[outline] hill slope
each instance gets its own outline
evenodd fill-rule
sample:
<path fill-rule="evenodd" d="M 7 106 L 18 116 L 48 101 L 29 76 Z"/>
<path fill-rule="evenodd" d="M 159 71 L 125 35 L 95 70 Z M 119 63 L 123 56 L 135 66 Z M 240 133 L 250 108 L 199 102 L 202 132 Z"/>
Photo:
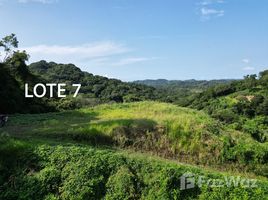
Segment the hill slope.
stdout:
<path fill-rule="evenodd" d="M 101 105 L 96 107 L 56 113 L 15 115 L 10 117 L 10 121 L 5 128 L 0 129 L 0 192 L 0 198 L 5 199 L 86 199 L 90 197 L 94 199 L 123 199 L 131 197 L 131 199 L 186 199 L 216 199 L 267 199 L 267 161 L 268 149 L 267 143 L 260 144 L 244 134 L 230 129 L 226 129 L 203 112 L 185 108 L 181 108 L 171 104 L 151 102 L 131 103 Z M 223 180 L 229 186 L 219 187 L 208 187 L 206 182 L 200 187 L 196 186 L 188 190 L 181 190 L 181 176 L 186 174 L 192 173 L 198 179 L 201 175 L 203 180 Z M 248 176 L 256 178 L 258 187 L 245 187 L 239 180 L 248 180 Z M 157 158 L 151 158 L 148 154 L 156 155 L 168 158 L 173 158 L 176 162 L 169 161 Z M 230 172 L 226 173 L 216 173 L 215 169 Z M 189 163 L 202 166 L 201 168 L 188 165 Z M 146 153 L 142 154 L 132 153 L 133 150 Z M 188 164 L 177 164 L 178 160 Z M 204 170 L 204 164 L 210 169 Z M 9 138 L 7 134 L 18 139 Z M 236 179 L 238 184 L 234 184 Z M 237 176 L 234 180 L 233 175 Z"/>
<path fill-rule="evenodd" d="M 219 86 L 212 87 L 200 94 L 194 95 L 188 99 L 188 106 L 198 109 L 202 109 L 208 113 L 213 117 L 236 129 L 237 130 L 241 130 L 248 133 L 252 135 L 253 138 L 260 142 L 264 142 L 268 140 L 268 70 L 267 70 L 260 73 L 258 78 L 254 75 L 246 76 L 244 80 L 236 81 L 232 83 Z"/>
<path fill-rule="evenodd" d="M 181 108 L 171 104 L 150 102 L 141 102 L 137 103 L 127 103 L 121 104 L 103 105 L 92 108 L 82 109 L 74 111 L 36 115 L 22 115 L 12 117 L 9 124 L 3 130 L 15 136 L 49 138 L 53 139 L 72 140 L 79 142 L 85 142 L 94 145 L 105 145 L 123 148 L 129 148 L 143 152 L 147 152 L 167 158 L 175 159 L 184 162 L 201 165 L 205 165 L 217 168 L 223 168 L 232 170 L 239 166 L 239 171 L 250 172 L 257 175 L 267 176 L 267 167 L 268 143 L 260 143 L 252 139 L 249 135 L 230 129 L 225 128 L 206 114 L 202 112 L 186 108 Z"/>

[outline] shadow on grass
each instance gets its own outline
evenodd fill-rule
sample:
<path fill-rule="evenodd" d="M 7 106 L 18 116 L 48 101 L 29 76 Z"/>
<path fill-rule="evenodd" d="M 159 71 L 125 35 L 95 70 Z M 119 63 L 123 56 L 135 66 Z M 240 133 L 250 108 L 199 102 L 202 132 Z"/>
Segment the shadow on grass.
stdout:
<path fill-rule="evenodd" d="M 102 145 L 109 145 L 109 146 L 117 144 L 118 136 L 122 134 L 122 130 L 125 130 L 124 133 L 127 138 L 131 138 L 134 140 L 138 135 L 141 136 L 145 133 L 149 131 L 153 131 L 155 126 L 156 126 L 156 122 L 146 119 L 113 119 L 115 120 L 96 121 L 98 122 L 89 123 L 81 125 L 74 125 L 67 127 L 65 132 L 56 132 L 53 134 L 49 134 L 49 136 L 54 137 L 60 138 L 65 139 L 63 138 L 68 138 L 75 141 L 81 142 L 85 142 L 95 146 Z"/>
<path fill-rule="evenodd" d="M 82 112 L 78 110 L 74 111 L 69 111 L 57 113 L 33 114 L 15 115 L 11 116 L 8 124 L 0 132 L 5 132 L 15 137 L 32 139 L 30 138 L 51 139 L 64 142 L 65 141 L 72 141 L 90 144 L 95 146 L 104 145 L 108 145 L 110 146 L 118 144 L 118 137 L 130 138 L 134 141 L 137 137 L 141 137 L 144 133 L 153 131 L 157 124 L 155 121 L 147 119 L 114 119 L 106 120 L 98 119 L 98 113 L 94 112 Z"/>
<path fill-rule="evenodd" d="M 41 134 L 42 135 L 46 134 L 49 135 L 64 132 L 70 127 L 74 127 L 81 126 L 88 124 L 92 120 L 96 119 L 97 114 L 94 112 L 86 113 L 82 112 L 78 111 L 69 111 L 56 113 L 34 114 L 24 114 L 14 115 L 10 116 L 9 121 L 4 128 L 0 129 L 0 133 L 5 131 L 11 135 L 18 136 L 27 136 L 32 135 L 32 136 Z"/>

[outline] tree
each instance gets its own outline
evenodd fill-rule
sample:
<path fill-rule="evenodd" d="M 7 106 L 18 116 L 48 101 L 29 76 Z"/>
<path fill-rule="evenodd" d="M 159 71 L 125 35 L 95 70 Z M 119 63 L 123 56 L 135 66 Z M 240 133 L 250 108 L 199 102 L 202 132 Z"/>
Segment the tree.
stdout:
<path fill-rule="evenodd" d="M 4 63 L 8 66 L 9 66 L 12 73 L 17 76 L 22 80 L 24 81 L 28 78 L 30 73 L 26 64 L 26 60 L 27 62 L 29 58 L 29 55 L 25 52 L 27 51 L 15 51 L 14 49 L 18 48 L 18 43 L 19 43 L 15 34 L 14 35 L 13 33 L 7 36 L 6 36 L 0 40 L 0 47 L 4 49 L 4 54 L 2 59 L 2 63 Z"/>
<path fill-rule="evenodd" d="M 257 83 L 257 78 L 256 80 L 257 76 L 256 74 L 251 74 L 253 75 L 248 75 L 244 77 L 244 81 L 247 88 L 249 88 L 256 87 Z"/>
<path fill-rule="evenodd" d="M 11 57 L 14 52 L 13 49 L 18 48 L 18 41 L 16 35 L 13 33 L 11 34 L 7 36 L 6 36 L 0 40 L 0 47 L 3 48 L 4 48 L 4 53 L 3 57 L 0 61 L 4 63 L 7 59 Z M 1 53 L 0 55 L 1 57 Z"/>
<path fill-rule="evenodd" d="M 259 111 L 260 113 L 266 116 L 268 116 L 268 99 L 267 97 L 261 105 L 260 104 Z"/>
<path fill-rule="evenodd" d="M 259 78 L 261 85 L 262 85 L 267 88 L 268 88 L 268 70 L 266 70 L 264 71 L 259 73 Z"/>
<path fill-rule="evenodd" d="M 11 71 L 13 72 L 16 77 L 18 77 L 25 82 L 29 77 L 30 79 L 31 74 L 29 70 L 27 64 L 26 66 L 26 61 L 28 61 L 29 57 L 29 55 L 24 51 L 17 51 L 13 53 L 12 57 L 8 58 L 6 61 L 7 64 L 10 65 Z"/>

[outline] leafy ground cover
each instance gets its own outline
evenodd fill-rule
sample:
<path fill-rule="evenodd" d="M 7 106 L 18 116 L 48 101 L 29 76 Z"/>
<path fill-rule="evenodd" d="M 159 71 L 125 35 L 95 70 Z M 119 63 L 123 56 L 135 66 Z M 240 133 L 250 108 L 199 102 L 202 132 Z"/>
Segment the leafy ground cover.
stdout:
<path fill-rule="evenodd" d="M 126 151 L 118 151 L 109 149 L 93 147 L 79 144 L 47 142 L 43 140 L 13 139 L 8 136 L 1 135 L 0 140 L 0 199 L 66 199 L 239 199 L 243 200 L 250 199 L 267 199 L 268 195 L 268 181 L 248 179 L 244 177 L 233 176 L 227 173 L 219 173 L 214 171 L 210 171 L 188 165 L 180 164 L 161 159 L 157 159 L 143 154 L 138 155 L 134 154 L 129 155 Z M 195 184 L 193 188 L 184 189 L 182 186 L 182 176 L 190 175 L 195 177 Z M 224 187 L 218 187 L 217 181 L 224 180 Z M 201 176 L 202 184 L 198 185 L 198 181 Z"/>

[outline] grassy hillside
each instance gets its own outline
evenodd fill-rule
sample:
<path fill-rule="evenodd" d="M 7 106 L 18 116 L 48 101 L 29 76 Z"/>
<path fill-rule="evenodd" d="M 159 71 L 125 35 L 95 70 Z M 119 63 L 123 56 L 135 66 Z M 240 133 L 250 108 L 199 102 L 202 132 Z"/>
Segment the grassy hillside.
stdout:
<path fill-rule="evenodd" d="M 268 141 L 268 70 L 260 72 L 259 76 L 254 75 L 246 76 L 243 80 L 224 85 L 212 87 L 200 94 L 192 96 L 192 98 L 188 99 L 188 103 L 190 107 L 205 111 L 213 117 L 221 121 L 230 127 L 240 131 L 245 132 L 251 135 L 256 141 L 260 142 L 264 142 Z"/>
<path fill-rule="evenodd" d="M 255 141 L 251 137 L 231 129 L 227 129 L 203 112 L 164 103 L 149 102 L 102 105 L 95 107 L 57 113 L 35 114 L 27 114 L 10 116 L 10 120 L 6 127 L 0 129 L 0 199 L 226 199 L 267 199 L 268 195 L 267 164 L 268 147 L 267 143 L 261 144 Z M 180 177 L 190 173 L 197 179 L 201 176 L 204 184 L 185 190 L 181 190 L 182 184 Z M 209 179 L 216 181 L 224 180 L 224 187 L 212 187 L 207 185 Z M 257 180 L 257 187 L 248 187 L 244 185 L 245 180 L 252 179 Z M 159 158 L 172 158 L 172 161 Z"/>
<path fill-rule="evenodd" d="M 240 172 L 267 177 L 267 165 L 268 147 L 267 143 L 260 143 L 251 138 L 250 135 L 228 128 L 226 128 L 203 112 L 185 108 L 178 107 L 171 104 L 152 102 L 139 102 L 137 103 L 130 103 L 106 105 L 101 105 L 96 107 L 66 112 L 35 115 L 19 115 L 11 116 L 10 122 L 2 131 L 17 137 L 41 138 L 45 139 L 68 140 L 90 144 L 97 146 L 102 145 L 136 150 L 153 154 L 183 162 L 200 165 L 204 165 L 222 170 L 236 171 L 238 166 Z"/>

